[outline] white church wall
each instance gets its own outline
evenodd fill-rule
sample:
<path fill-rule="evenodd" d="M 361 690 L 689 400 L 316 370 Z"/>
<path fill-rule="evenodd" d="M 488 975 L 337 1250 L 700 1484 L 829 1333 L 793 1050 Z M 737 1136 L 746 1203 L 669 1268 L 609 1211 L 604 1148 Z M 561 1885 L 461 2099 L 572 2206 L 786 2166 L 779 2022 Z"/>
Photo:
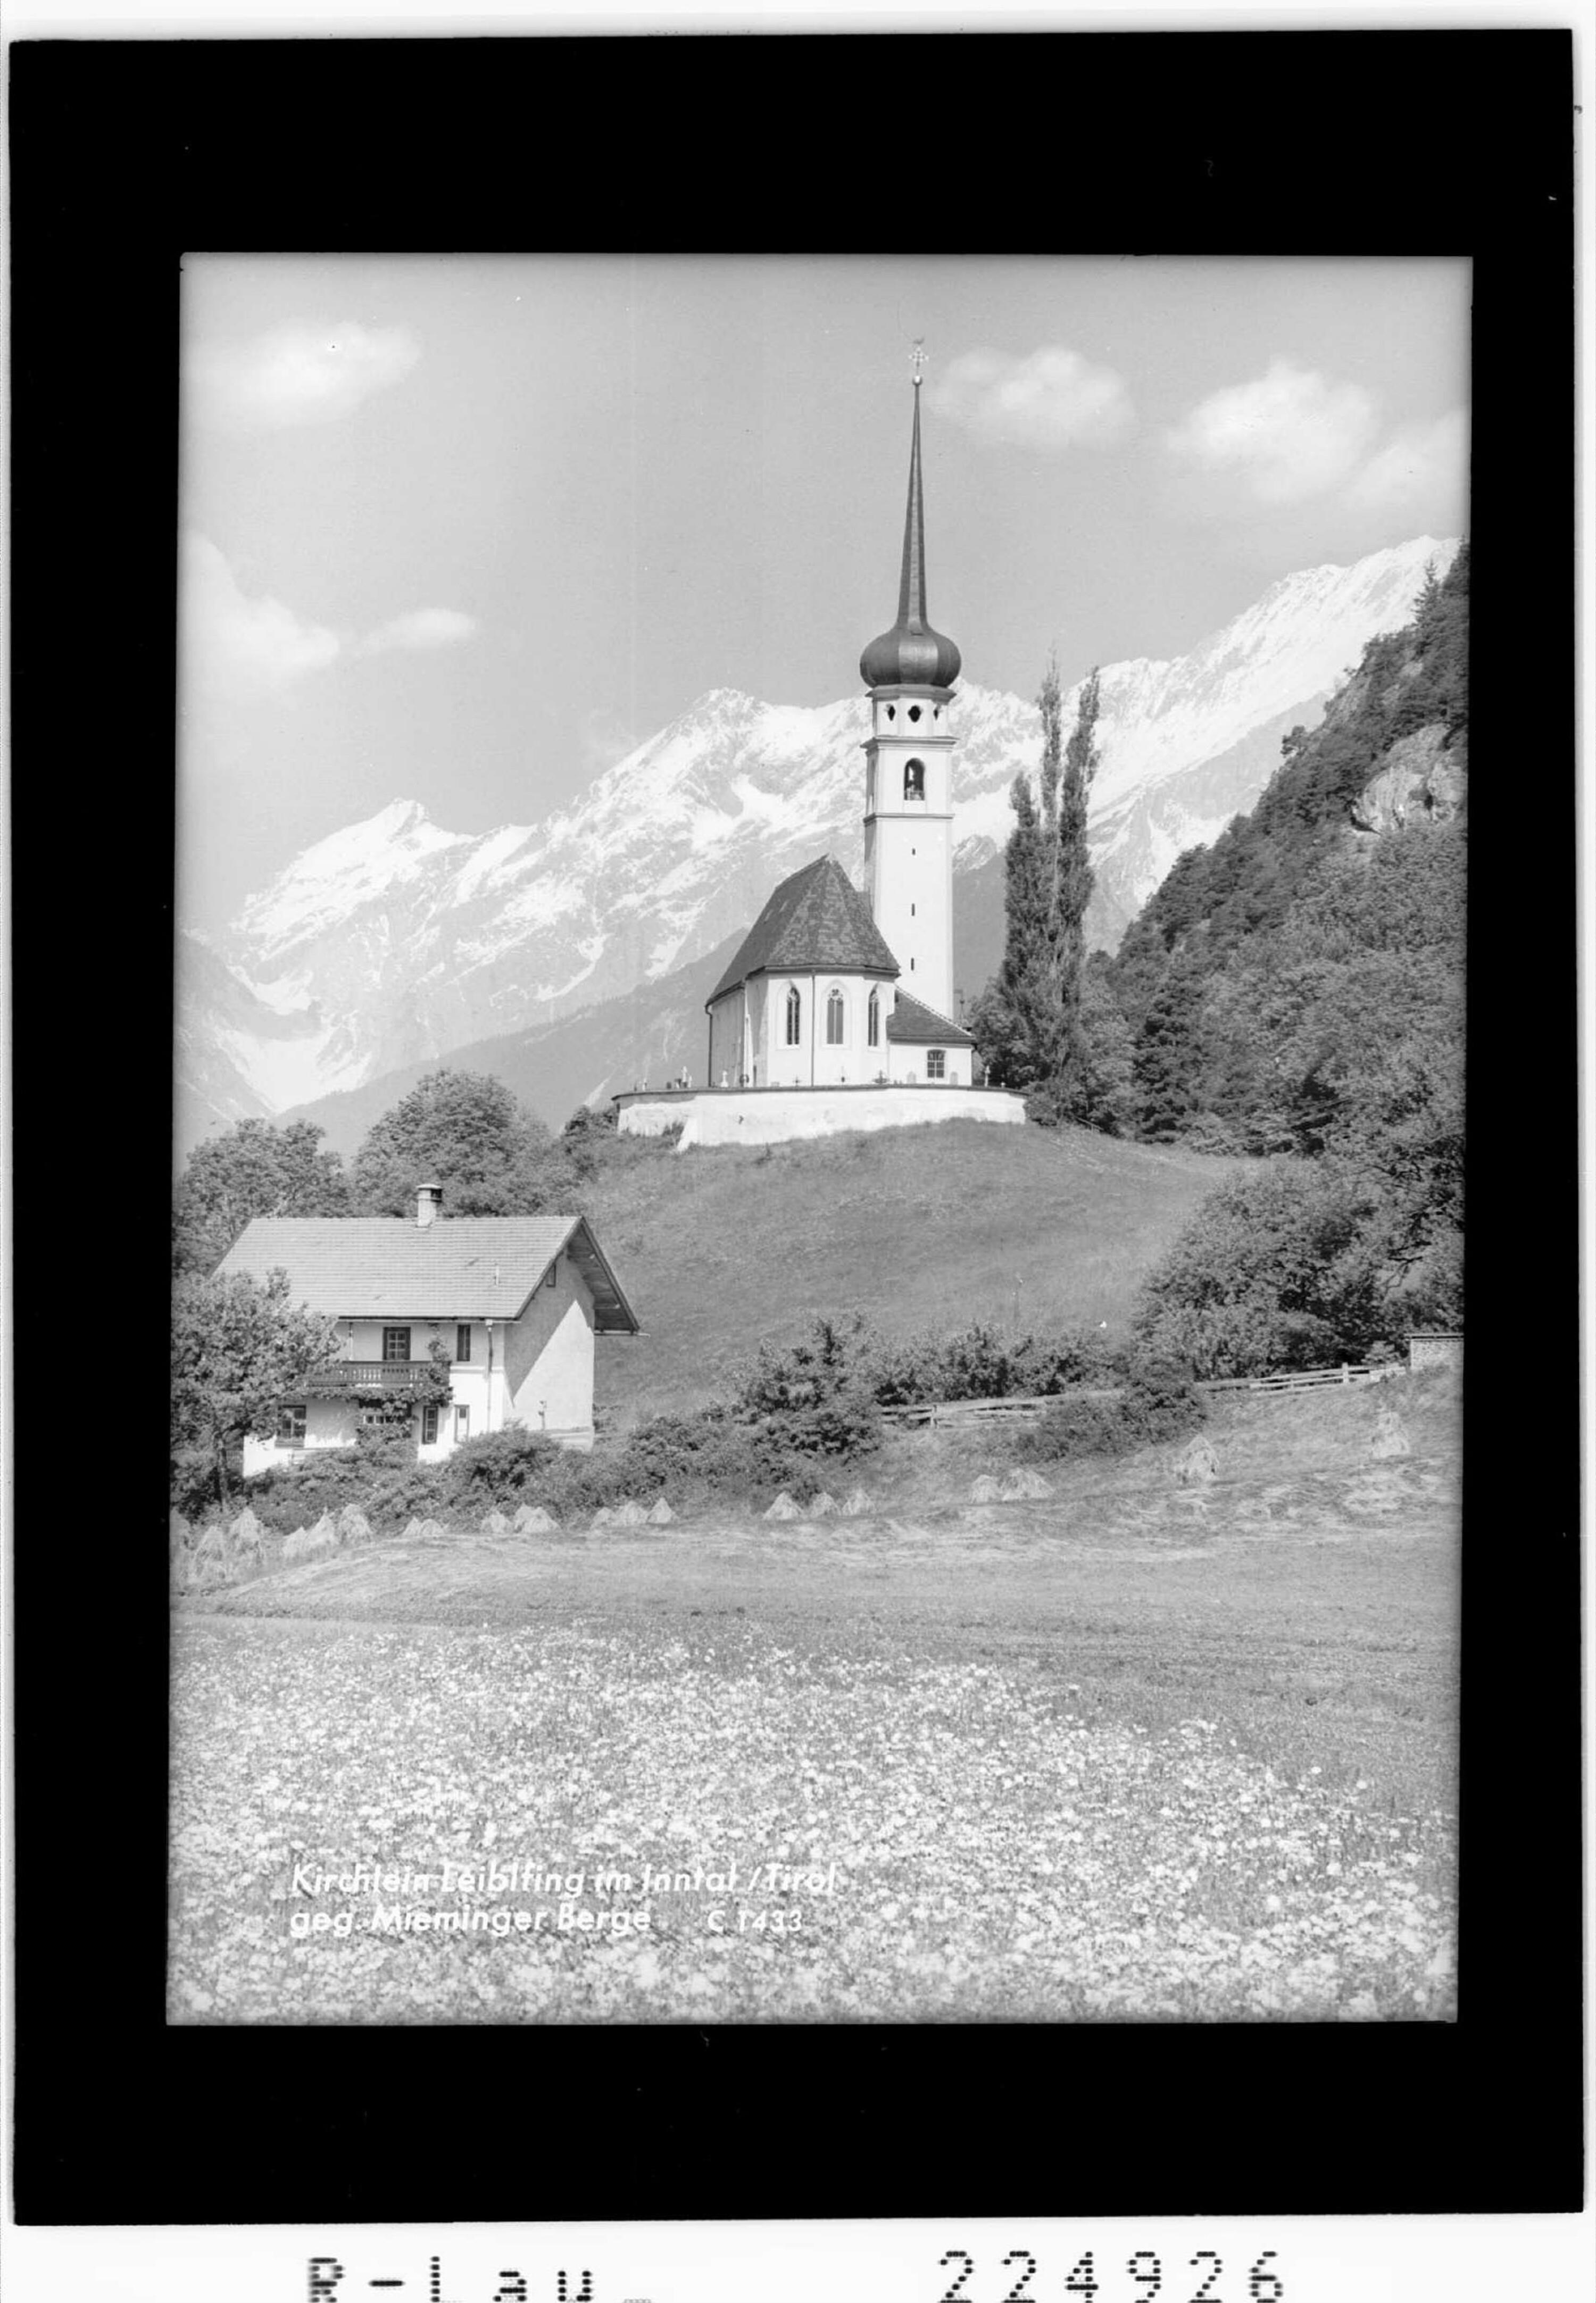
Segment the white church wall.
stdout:
<path fill-rule="evenodd" d="M 889 1048 L 888 1077 L 893 1083 L 936 1084 L 929 1060 L 934 1050 L 922 1045 L 895 1043 Z M 943 1060 L 942 1085 L 970 1086 L 973 1077 L 973 1050 L 965 1046 L 950 1046 L 942 1050 Z"/>
<path fill-rule="evenodd" d="M 890 981 L 843 972 L 804 973 L 763 976 L 725 996 L 711 1012 L 711 1067 L 708 1085 L 735 1088 L 741 1082 L 761 1088 L 864 1084 L 889 1070 L 885 1027 L 893 996 Z M 881 1038 L 874 1049 L 868 1042 L 868 1007 L 871 991 L 879 986 L 881 996 Z M 789 994 L 796 985 L 799 1001 L 799 1032 L 795 1044 L 787 1039 Z M 834 990 L 842 997 L 841 1039 L 830 1039 L 830 1000 Z"/>

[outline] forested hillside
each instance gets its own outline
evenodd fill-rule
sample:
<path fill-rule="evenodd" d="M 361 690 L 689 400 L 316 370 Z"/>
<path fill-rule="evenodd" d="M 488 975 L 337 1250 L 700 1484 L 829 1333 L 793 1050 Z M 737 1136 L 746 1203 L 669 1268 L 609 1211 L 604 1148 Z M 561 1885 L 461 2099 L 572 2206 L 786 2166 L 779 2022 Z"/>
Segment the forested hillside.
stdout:
<path fill-rule="evenodd" d="M 1288 1154 L 1220 1193 L 1153 1289 L 1150 1313 L 1166 1341 L 1213 1373 L 1368 1345 L 1413 1321 L 1460 1321 L 1465 898 L 1468 548 L 1464 546 L 1443 582 L 1428 579 L 1410 627 L 1374 640 L 1316 730 L 1287 737 L 1282 763 L 1252 814 L 1236 819 L 1212 846 L 1182 855 L 1102 974 L 1134 1038 L 1132 1126 L 1144 1138 L 1261 1155 Z"/>

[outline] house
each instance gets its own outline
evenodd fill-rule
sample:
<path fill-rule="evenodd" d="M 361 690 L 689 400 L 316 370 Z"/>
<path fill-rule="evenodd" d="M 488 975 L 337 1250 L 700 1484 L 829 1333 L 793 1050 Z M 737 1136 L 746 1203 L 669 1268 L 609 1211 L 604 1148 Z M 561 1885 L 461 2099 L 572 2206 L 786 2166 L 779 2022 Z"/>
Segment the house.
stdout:
<path fill-rule="evenodd" d="M 308 1311 L 339 1320 L 343 1346 L 342 1361 L 307 1378 L 300 1397 L 285 1403 L 275 1438 L 245 1441 L 245 1475 L 322 1449 L 352 1446 L 361 1425 L 391 1421 L 408 1397 L 419 1459 L 439 1461 L 467 1438 L 517 1423 L 577 1447 L 593 1445 L 595 1335 L 638 1332 L 638 1322 L 585 1217 L 441 1219 L 442 1187 L 429 1182 L 418 1187 L 415 1219 L 256 1218 L 218 1267 L 223 1277 L 243 1273 L 261 1282 L 276 1268 L 286 1271 L 293 1298 Z M 448 1401 L 423 1401 L 440 1362 L 447 1366 Z"/>

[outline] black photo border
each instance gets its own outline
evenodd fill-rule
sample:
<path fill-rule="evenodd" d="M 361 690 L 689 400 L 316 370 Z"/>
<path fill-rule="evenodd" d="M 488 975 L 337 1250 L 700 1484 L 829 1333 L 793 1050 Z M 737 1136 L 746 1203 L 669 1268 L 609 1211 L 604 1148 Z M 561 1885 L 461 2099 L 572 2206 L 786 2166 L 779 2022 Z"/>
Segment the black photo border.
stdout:
<path fill-rule="evenodd" d="M 532 38 L 24 41 L 11 48 L 13 930 L 12 1546 L 16 1899 L 14 2207 L 30 2224 L 970 2214 L 1375 2214 L 1573 2211 L 1581 2204 L 1580 1573 L 1574 1008 L 1573 42 L 1561 31 L 800 35 Z M 185 251 L 505 249 L 1463 256 L 1474 263 L 1470 1358 L 1466 1379 L 1461 2012 L 1455 2025 L 466 2029 L 168 2029 L 164 2017 L 168 1607 L 162 1312 L 168 1288 L 179 292 Z M 924 165 L 876 132 L 896 105 L 926 139 Z"/>

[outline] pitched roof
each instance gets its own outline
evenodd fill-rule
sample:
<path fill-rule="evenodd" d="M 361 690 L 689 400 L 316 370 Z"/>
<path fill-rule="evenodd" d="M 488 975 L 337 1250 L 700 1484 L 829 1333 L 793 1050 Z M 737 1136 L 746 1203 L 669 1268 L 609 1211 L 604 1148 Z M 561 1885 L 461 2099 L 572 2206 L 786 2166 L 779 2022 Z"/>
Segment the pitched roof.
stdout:
<path fill-rule="evenodd" d="M 867 902 L 829 854 L 790 876 L 774 890 L 744 942 L 706 1003 L 706 1008 L 753 975 L 777 970 L 798 972 L 867 972 L 895 977 L 900 971 L 876 925 Z"/>
<path fill-rule="evenodd" d="M 220 1277 L 244 1273 L 259 1281 L 276 1267 L 286 1270 L 294 1298 L 313 1312 L 325 1316 L 418 1320 L 518 1317 L 558 1253 L 567 1251 L 587 1281 L 595 1303 L 595 1326 L 602 1332 L 638 1332 L 638 1321 L 584 1217 L 440 1219 L 426 1226 L 394 1219 L 256 1218 L 218 1266 Z"/>
<path fill-rule="evenodd" d="M 973 1037 L 963 1029 L 899 989 L 893 1011 L 887 1018 L 886 1033 L 889 1042 L 915 1045 L 975 1046 Z"/>

